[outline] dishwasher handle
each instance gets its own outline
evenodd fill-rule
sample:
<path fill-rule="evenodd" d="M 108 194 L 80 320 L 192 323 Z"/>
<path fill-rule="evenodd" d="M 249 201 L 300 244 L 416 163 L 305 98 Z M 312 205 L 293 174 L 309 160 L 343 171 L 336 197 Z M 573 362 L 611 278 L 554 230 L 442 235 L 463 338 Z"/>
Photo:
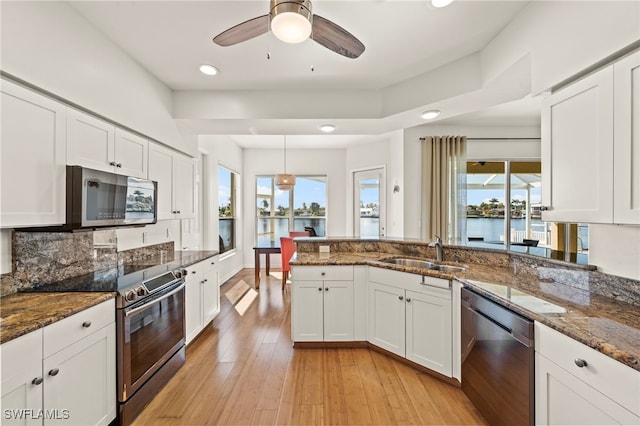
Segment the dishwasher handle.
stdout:
<path fill-rule="evenodd" d="M 528 347 L 533 346 L 534 338 L 534 325 L 533 321 L 514 312 L 484 297 L 465 288 L 461 289 L 461 304 L 463 309 L 468 309 L 474 312 L 493 323 L 512 335 L 518 341 Z"/>

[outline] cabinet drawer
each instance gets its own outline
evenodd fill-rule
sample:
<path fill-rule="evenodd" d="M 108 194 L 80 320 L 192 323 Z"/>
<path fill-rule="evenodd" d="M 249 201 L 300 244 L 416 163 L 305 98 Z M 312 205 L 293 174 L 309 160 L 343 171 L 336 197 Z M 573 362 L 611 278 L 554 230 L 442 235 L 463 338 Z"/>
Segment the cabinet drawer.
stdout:
<path fill-rule="evenodd" d="M 542 324 L 535 322 L 535 341 L 536 351 L 584 382 L 618 403 L 635 414 L 640 416 L 640 372 L 633 369 L 577 341 Z M 583 360 L 587 363 L 584 367 L 580 367 L 575 363 L 578 359 Z"/>
<path fill-rule="evenodd" d="M 16 338 L 10 341 L 5 343 L 0 346 L 2 373 L 2 381 L 16 373 L 13 369 L 17 366 L 22 366 L 26 365 L 30 366 L 35 365 L 39 366 L 42 360 L 42 330 L 38 329 L 27 334 Z"/>
<path fill-rule="evenodd" d="M 115 322 L 115 300 L 112 299 L 82 311 L 55 323 L 45 327 L 43 333 L 43 343 L 44 359 L 53 354 L 100 329 L 109 324 Z"/>
<path fill-rule="evenodd" d="M 202 261 L 195 264 L 186 267 L 187 273 L 185 277 L 185 281 L 188 282 L 196 279 L 201 280 L 203 276 L 205 269 L 205 265 L 209 266 L 209 262 L 202 262 Z"/>
<path fill-rule="evenodd" d="M 450 281 L 445 279 L 428 276 L 423 276 L 389 269 L 374 267 L 369 267 L 369 281 L 390 285 L 395 287 L 426 294 L 430 294 L 438 297 L 451 298 Z"/>
<path fill-rule="evenodd" d="M 353 266 L 294 266 L 292 269 L 292 275 L 295 280 L 343 280 L 348 281 L 353 280 Z"/>

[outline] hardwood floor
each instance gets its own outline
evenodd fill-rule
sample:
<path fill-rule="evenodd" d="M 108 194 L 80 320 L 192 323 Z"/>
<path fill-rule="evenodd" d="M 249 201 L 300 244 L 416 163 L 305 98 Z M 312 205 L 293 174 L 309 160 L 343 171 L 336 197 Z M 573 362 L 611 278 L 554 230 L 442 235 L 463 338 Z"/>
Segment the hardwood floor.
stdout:
<path fill-rule="evenodd" d="M 321 424 L 336 425 L 453 424 L 457 425 L 486 424 L 485 420 L 459 389 L 369 349 L 292 349 L 290 337 L 290 285 L 282 292 L 280 279 L 273 277 L 263 278 L 257 298 L 241 317 L 225 294 L 241 280 L 253 286 L 254 269 L 244 269 L 221 287 L 221 312 L 207 328 L 187 349 L 187 361 L 183 367 L 136 420 L 135 425 L 240 425 Z"/>

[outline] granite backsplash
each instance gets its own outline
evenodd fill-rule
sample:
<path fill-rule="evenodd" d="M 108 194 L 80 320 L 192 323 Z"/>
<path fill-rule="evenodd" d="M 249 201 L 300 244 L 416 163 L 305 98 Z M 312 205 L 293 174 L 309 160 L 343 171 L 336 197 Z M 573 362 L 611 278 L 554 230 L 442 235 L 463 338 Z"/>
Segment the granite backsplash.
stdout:
<path fill-rule="evenodd" d="M 549 284 L 562 283 L 567 292 L 580 293 L 571 290 L 588 290 L 593 293 L 640 307 L 640 281 L 599 272 L 594 265 L 582 265 L 520 253 L 472 247 L 454 246 L 444 246 L 444 261 L 466 264 L 482 264 L 494 267 L 511 269 L 515 273 L 527 274 L 543 281 L 548 280 Z M 296 238 L 297 251 L 301 253 L 317 253 L 320 246 L 329 246 L 331 252 L 366 253 L 380 253 L 384 255 L 436 259 L 435 248 L 431 247 L 425 241 L 407 239 L 397 240 L 390 238 L 383 238 L 376 240 L 363 240 L 351 237 L 338 237 L 334 238 Z"/>
<path fill-rule="evenodd" d="M 12 273 L 0 275 L 0 297 L 34 286 L 40 286 L 57 282 L 96 271 L 115 269 L 124 264 L 142 264 L 153 259 L 163 258 L 167 262 L 172 261 L 174 256 L 174 243 L 170 242 L 118 252 L 116 230 L 103 230 L 68 233 L 54 232 L 12 232 Z"/>

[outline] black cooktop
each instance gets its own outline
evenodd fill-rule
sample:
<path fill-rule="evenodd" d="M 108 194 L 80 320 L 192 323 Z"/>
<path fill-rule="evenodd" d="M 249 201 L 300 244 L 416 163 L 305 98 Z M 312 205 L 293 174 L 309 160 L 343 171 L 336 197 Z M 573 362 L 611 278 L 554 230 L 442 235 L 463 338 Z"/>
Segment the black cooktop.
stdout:
<path fill-rule="evenodd" d="M 66 279 L 53 283 L 36 285 L 22 291 L 26 292 L 122 292 L 126 289 L 140 284 L 144 281 L 154 278 L 166 272 L 175 270 L 179 268 L 181 264 L 174 262 L 158 265 L 146 265 L 142 264 L 122 265 L 109 269 L 90 273 Z"/>

